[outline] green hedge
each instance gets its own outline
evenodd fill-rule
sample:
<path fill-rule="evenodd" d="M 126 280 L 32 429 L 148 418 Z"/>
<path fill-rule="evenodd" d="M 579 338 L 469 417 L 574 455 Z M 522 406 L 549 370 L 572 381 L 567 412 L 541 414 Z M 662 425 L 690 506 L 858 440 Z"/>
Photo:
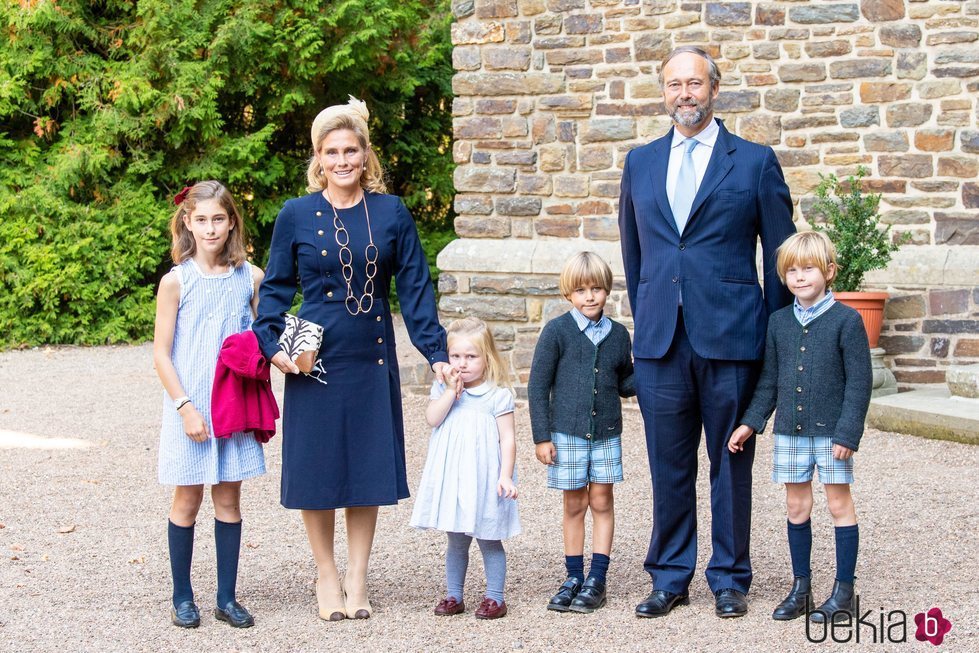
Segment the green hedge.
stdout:
<path fill-rule="evenodd" d="M 254 261 L 264 264 L 272 223 L 283 200 L 304 193 L 310 121 L 323 106 L 345 101 L 348 93 L 364 98 L 372 109 L 372 137 L 390 176 L 391 191 L 405 197 L 427 242 L 444 241 L 451 224 L 451 58 L 449 0 L 387 0 L 194 2 L 163 0 L 86 2 L 44 1 L 0 4 L 0 19 L 7 30 L 0 51 L 0 347 L 60 343 L 95 344 L 151 338 L 157 280 L 168 267 L 170 198 L 186 183 L 211 177 L 226 182 L 240 201 L 253 237 Z"/>

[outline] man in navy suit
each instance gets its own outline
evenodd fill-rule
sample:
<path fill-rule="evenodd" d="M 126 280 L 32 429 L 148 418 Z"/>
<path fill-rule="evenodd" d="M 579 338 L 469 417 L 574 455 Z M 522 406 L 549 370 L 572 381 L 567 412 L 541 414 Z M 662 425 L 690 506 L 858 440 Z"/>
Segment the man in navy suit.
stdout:
<path fill-rule="evenodd" d="M 751 399 L 764 349 L 768 315 L 792 300 L 776 274 L 776 248 L 794 231 L 790 194 L 773 150 L 735 137 L 712 115 L 721 74 L 712 58 L 698 47 L 684 46 L 673 51 L 662 63 L 660 78 L 666 108 L 675 125 L 666 136 L 631 151 L 626 158 L 621 185 L 619 224 L 628 295 L 635 322 L 634 354 L 637 395 L 644 421 L 653 492 L 653 526 L 645 567 L 653 582 L 653 592 L 635 608 L 638 617 L 657 617 L 688 601 L 688 587 L 695 570 L 697 538 L 695 485 L 700 434 L 704 429 L 710 466 L 712 555 L 705 571 L 719 617 L 739 617 L 747 613 L 747 595 L 752 577 L 749 550 L 753 447 L 734 457 L 725 445 Z M 763 250 L 764 296 L 758 281 L 756 251 L 759 237 Z"/>

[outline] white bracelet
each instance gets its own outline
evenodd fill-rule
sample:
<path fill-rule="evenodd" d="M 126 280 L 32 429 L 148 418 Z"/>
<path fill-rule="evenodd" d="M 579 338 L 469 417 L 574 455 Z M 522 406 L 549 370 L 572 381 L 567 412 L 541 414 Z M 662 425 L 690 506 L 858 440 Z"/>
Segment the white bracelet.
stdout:
<path fill-rule="evenodd" d="M 176 398 L 175 403 L 175 409 L 178 411 L 184 406 L 189 403 L 191 403 L 191 399 L 187 396 Z"/>

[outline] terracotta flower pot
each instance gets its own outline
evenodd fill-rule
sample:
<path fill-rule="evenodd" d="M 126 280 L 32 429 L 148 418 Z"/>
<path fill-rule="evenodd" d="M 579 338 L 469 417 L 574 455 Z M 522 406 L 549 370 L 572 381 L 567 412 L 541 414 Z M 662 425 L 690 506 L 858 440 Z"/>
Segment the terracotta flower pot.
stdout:
<path fill-rule="evenodd" d="M 882 327 L 884 304 L 889 295 L 885 292 L 833 292 L 835 299 L 859 312 L 863 320 L 871 349 L 877 347 Z"/>

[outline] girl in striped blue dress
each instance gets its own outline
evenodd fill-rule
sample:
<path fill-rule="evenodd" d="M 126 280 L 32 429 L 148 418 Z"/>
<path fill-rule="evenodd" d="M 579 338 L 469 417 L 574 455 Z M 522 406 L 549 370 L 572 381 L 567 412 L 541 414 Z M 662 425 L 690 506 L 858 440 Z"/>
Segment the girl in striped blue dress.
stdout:
<path fill-rule="evenodd" d="M 212 385 L 221 345 L 226 337 L 249 329 L 254 316 L 262 270 L 247 263 L 242 218 L 228 190 L 218 181 L 204 181 L 184 189 L 174 200 L 178 206 L 171 220 L 172 244 L 171 255 L 176 265 L 161 280 L 158 296 L 154 340 L 154 364 L 165 389 L 159 458 L 159 482 L 175 486 L 168 527 L 168 539 L 173 585 L 171 620 L 176 627 L 197 627 L 201 621 L 190 581 L 194 528 L 206 484 L 210 486 L 215 515 L 215 536 L 218 584 L 215 617 L 235 627 L 253 626 L 253 616 L 235 600 L 235 589 L 241 537 L 240 481 L 266 472 L 261 444 L 249 433 L 235 433 L 229 438 L 214 438 L 210 415 Z"/>

